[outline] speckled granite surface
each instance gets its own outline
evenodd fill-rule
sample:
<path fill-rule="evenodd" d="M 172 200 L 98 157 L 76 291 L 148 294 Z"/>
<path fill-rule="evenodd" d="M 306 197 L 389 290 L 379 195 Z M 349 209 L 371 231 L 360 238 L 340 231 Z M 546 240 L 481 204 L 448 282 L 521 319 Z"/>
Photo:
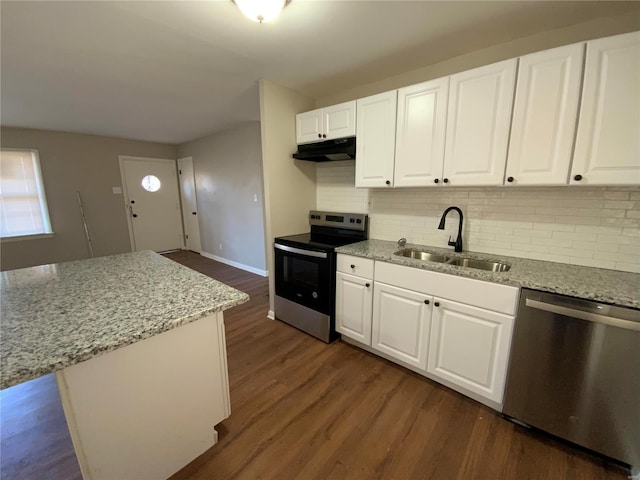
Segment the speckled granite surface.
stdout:
<path fill-rule="evenodd" d="M 510 271 L 497 273 L 419 260 L 394 255 L 400 248 L 395 241 L 369 240 L 337 248 L 338 253 L 370 258 L 382 261 L 509 285 L 529 288 L 633 308 L 640 309 L 640 274 L 527 259 L 470 252 L 454 253 L 452 249 L 409 244 L 403 248 L 414 248 L 447 255 L 498 261 L 512 265 Z"/>
<path fill-rule="evenodd" d="M 0 388 L 5 388 L 86 360 L 99 354 L 110 351 L 248 301 L 248 295 L 155 253 L 147 251 L 27 268 L 0 273 Z"/>

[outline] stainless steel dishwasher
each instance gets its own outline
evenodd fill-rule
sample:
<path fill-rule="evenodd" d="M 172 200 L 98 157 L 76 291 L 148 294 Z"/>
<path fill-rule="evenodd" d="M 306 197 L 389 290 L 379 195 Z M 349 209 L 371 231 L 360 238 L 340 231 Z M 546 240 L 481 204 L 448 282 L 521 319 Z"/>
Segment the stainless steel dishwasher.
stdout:
<path fill-rule="evenodd" d="M 640 466 L 640 311 L 527 289 L 522 289 L 514 331 L 503 412 L 506 416 L 635 467 Z"/>

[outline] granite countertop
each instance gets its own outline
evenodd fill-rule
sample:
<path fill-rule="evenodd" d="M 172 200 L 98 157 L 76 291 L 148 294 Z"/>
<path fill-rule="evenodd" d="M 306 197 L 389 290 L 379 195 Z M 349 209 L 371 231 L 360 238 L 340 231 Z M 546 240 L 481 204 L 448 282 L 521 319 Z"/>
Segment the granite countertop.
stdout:
<path fill-rule="evenodd" d="M 408 244 L 403 248 L 414 248 L 447 255 L 497 261 L 512 265 L 508 272 L 492 272 L 415 259 L 394 255 L 400 248 L 395 241 L 369 240 L 340 247 L 335 250 L 339 253 L 362 257 L 450 274 L 497 283 L 561 294 L 640 310 L 640 274 L 536 260 L 471 252 L 454 253 L 452 249 L 441 248 L 421 245 Z"/>
<path fill-rule="evenodd" d="M 151 251 L 145 251 L 28 268 L 0 273 L 1 318 L 0 323 L 0 388 L 5 388 L 69 366 L 163 332 L 248 301 L 248 295 Z"/>

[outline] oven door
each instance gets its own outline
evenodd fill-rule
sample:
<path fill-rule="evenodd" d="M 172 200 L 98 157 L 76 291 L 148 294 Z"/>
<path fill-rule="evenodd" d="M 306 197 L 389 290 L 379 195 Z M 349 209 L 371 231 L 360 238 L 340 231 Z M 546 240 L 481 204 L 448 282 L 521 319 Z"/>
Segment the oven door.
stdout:
<path fill-rule="evenodd" d="M 332 298 L 334 286 L 333 274 L 335 267 L 335 257 L 334 252 L 318 251 L 274 243 L 275 288 L 277 295 L 327 315 L 333 315 L 332 308 Z"/>

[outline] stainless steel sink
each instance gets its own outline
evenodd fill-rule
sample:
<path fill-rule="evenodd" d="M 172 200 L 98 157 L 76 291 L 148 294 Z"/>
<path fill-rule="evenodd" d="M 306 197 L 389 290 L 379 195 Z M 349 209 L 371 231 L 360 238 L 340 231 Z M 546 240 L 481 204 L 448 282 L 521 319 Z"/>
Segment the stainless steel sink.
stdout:
<path fill-rule="evenodd" d="M 467 258 L 453 257 L 421 250 L 406 248 L 393 253 L 396 255 L 414 259 L 440 263 L 468 268 L 497 272 L 505 272 L 509 270 L 511 266 L 505 263 L 490 261 Z"/>
<path fill-rule="evenodd" d="M 497 262 L 481 260 L 466 258 L 452 258 L 445 263 L 452 265 L 468 268 L 478 269 L 496 272 L 505 272 L 509 270 L 511 266 L 508 264 Z"/>
<path fill-rule="evenodd" d="M 437 254 L 425 251 L 411 249 L 407 248 L 408 249 L 403 249 L 396 252 L 393 254 L 409 258 L 428 261 L 441 263 L 445 263 L 452 258 L 439 254 Z"/>

